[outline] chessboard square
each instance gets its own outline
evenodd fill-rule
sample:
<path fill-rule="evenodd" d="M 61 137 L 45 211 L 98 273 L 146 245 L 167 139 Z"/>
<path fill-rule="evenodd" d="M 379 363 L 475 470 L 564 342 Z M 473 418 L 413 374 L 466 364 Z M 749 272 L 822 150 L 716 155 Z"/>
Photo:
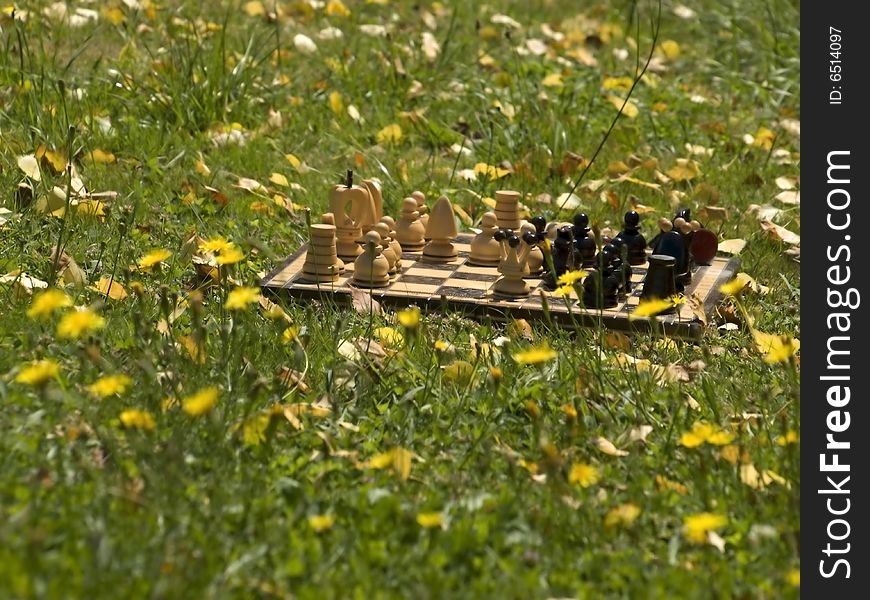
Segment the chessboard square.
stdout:
<path fill-rule="evenodd" d="M 496 267 L 485 267 L 475 266 L 467 264 L 464 264 L 456 269 L 456 273 L 486 276 L 491 276 L 497 278 L 499 274 Z"/>
<path fill-rule="evenodd" d="M 477 290 L 489 290 L 494 283 L 491 281 L 487 281 L 468 279 L 458 279 L 450 278 L 443 282 L 443 287 L 448 288 L 463 288 Z"/>
<path fill-rule="evenodd" d="M 403 271 L 403 276 L 411 276 L 435 278 L 442 279 L 446 279 L 453 273 L 454 269 L 440 269 L 415 265 Z"/>
<path fill-rule="evenodd" d="M 402 295 L 408 295 L 412 296 L 417 295 L 431 295 L 436 293 L 441 286 L 440 285 L 416 283 L 409 283 L 401 280 L 398 281 L 390 287 L 390 291 Z"/>
<path fill-rule="evenodd" d="M 631 306 L 635 306 L 639 304 L 640 302 L 640 296 L 630 295 L 632 296 L 628 296 L 625 300 L 625 304 Z"/>
<path fill-rule="evenodd" d="M 632 273 L 631 278 L 631 282 L 634 283 L 641 283 L 644 279 L 646 274 L 642 273 Z"/>

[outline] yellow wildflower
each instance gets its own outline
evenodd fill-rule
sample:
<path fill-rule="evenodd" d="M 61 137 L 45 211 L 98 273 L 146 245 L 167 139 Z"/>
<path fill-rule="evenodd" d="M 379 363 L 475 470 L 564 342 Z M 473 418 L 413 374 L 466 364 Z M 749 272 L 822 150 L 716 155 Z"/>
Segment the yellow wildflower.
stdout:
<path fill-rule="evenodd" d="M 334 525 L 335 519 L 333 515 L 313 515 L 308 518 L 308 522 L 310 526 L 314 531 L 319 533 L 328 530 Z"/>
<path fill-rule="evenodd" d="M 112 395 L 123 393 L 129 386 L 132 382 L 131 378 L 124 374 L 107 375 L 100 378 L 88 387 L 89 392 L 101 398 L 106 398 Z"/>
<path fill-rule="evenodd" d="M 665 300 L 653 298 L 649 300 L 641 301 L 629 315 L 629 320 L 642 317 L 649 317 L 657 315 L 673 307 L 674 305 L 670 299 Z"/>
<path fill-rule="evenodd" d="M 734 433 L 725 431 L 712 424 L 700 421 L 693 424 L 692 430 L 683 434 L 680 439 L 680 445 L 691 449 L 706 443 L 719 446 L 724 446 L 731 443 L 735 437 Z"/>
<path fill-rule="evenodd" d="M 790 569 L 786 574 L 785 578 L 787 582 L 791 585 L 795 587 L 800 587 L 800 569 Z"/>
<path fill-rule="evenodd" d="M 619 525 L 627 527 L 631 526 L 641 512 L 640 507 L 632 503 L 624 503 L 608 511 L 605 517 L 605 526 L 610 527 Z"/>
<path fill-rule="evenodd" d="M 444 517 L 442 512 L 422 512 L 417 514 L 416 520 L 419 525 L 424 528 L 441 528 L 444 524 Z"/>
<path fill-rule="evenodd" d="M 155 421 L 153 417 L 149 412 L 136 409 L 126 409 L 121 413 L 119 418 L 121 422 L 125 427 L 133 429 L 140 429 L 150 431 L 155 430 Z"/>
<path fill-rule="evenodd" d="M 747 285 L 747 282 L 739 278 L 735 278 L 735 279 L 731 281 L 721 285 L 719 289 L 723 293 L 727 295 L 736 295 L 743 291 Z"/>
<path fill-rule="evenodd" d="M 228 310 L 244 310 L 251 304 L 257 302 L 260 296 L 259 289 L 254 287 L 236 287 L 228 293 L 224 306 Z"/>
<path fill-rule="evenodd" d="M 168 259 L 173 254 L 169 250 L 163 249 L 154 249 L 142 256 L 137 262 L 139 269 L 148 270 Z"/>
<path fill-rule="evenodd" d="M 224 265 L 235 264 L 244 260 L 245 256 L 243 252 L 237 247 L 233 245 L 229 248 L 221 252 L 216 256 L 215 260 L 218 265 Z"/>
<path fill-rule="evenodd" d="M 199 250 L 205 252 L 222 252 L 235 246 L 235 245 L 224 237 L 219 236 L 199 243 Z"/>
<path fill-rule="evenodd" d="M 385 144 L 398 143 L 402 136 L 402 130 L 400 126 L 394 123 L 386 126 L 376 134 L 376 140 L 378 144 Z"/>
<path fill-rule="evenodd" d="M 684 530 L 688 539 L 694 543 L 705 543 L 709 532 L 723 527 L 727 522 L 727 518 L 724 516 L 706 512 L 695 514 L 684 517 Z"/>
<path fill-rule="evenodd" d="M 22 368 L 20 372 L 16 375 L 15 380 L 18 383 L 37 386 L 45 383 L 49 380 L 59 376 L 59 365 L 52 359 L 34 361 Z"/>
<path fill-rule="evenodd" d="M 351 15 L 351 11 L 347 8 L 341 0 L 331 0 L 327 3 L 325 11 L 328 16 L 333 16 L 348 17 Z"/>
<path fill-rule="evenodd" d="M 687 302 L 687 298 L 683 294 L 679 293 L 670 296 L 669 300 L 673 306 L 678 306 Z"/>
<path fill-rule="evenodd" d="M 288 326 L 282 333 L 282 343 L 288 344 L 298 339 L 298 327 L 294 326 Z"/>
<path fill-rule="evenodd" d="M 393 347 L 402 345 L 404 341 L 403 335 L 398 331 L 390 327 L 380 327 L 375 329 L 374 334 L 380 341 L 389 346 L 393 346 Z"/>
<path fill-rule="evenodd" d="M 576 463 L 572 465 L 568 478 L 569 482 L 578 484 L 582 487 L 588 487 L 596 483 L 599 479 L 599 472 L 596 467 L 583 463 Z"/>
<path fill-rule="evenodd" d="M 572 271 L 568 271 L 563 274 L 557 279 L 557 283 L 562 286 L 572 286 L 579 281 L 587 277 L 588 273 L 583 270 L 574 270 Z"/>
<path fill-rule="evenodd" d="M 416 329 L 419 325 L 421 312 L 418 307 L 411 307 L 407 309 L 400 311 L 397 316 L 400 324 L 407 329 Z"/>
<path fill-rule="evenodd" d="M 533 347 L 527 350 L 513 354 L 512 357 L 514 361 L 520 364 L 537 364 L 547 362 L 557 357 L 558 353 L 545 344 L 539 346 Z"/>
<path fill-rule="evenodd" d="M 449 342 L 442 340 L 436 340 L 433 345 L 436 350 L 440 352 L 449 353 L 455 353 L 455 346 Z"/>
<path fill-rule="evenodd" d="M 565 284 L 567 285 L 562 285 L 556 288 L 553 293 L 556 296 L 565 297 L 569 297 L 574 290 L 573 286 L 569 284 Z"/>
<path fill-rule="evenodd" d="M 64 292 L 57 288 L 50 288 L 35 296 L 30 307 L 27 312 L 27 316 L 34 319 L 44 319 L 50 317 L 57 309 L 68 307 L 72 305 L 72 301 Z"/>
<path fill-rule="evenodd" d="M 102 329 L 105 325 L 105 319 L 88 308 L 84 308 L 69 312 L 62 317 L 57 327 L 57 335 L 62 338 L 77 339 Z"/>
<path fill-rule="evenodd" d="M 182 406 L 184 411 L 190 415 L 196 417 L 206 414 L 216 405 L 218 397 L 218 388 L 214 386 L 210 386 L 199 391 L 183 400 Z"/>

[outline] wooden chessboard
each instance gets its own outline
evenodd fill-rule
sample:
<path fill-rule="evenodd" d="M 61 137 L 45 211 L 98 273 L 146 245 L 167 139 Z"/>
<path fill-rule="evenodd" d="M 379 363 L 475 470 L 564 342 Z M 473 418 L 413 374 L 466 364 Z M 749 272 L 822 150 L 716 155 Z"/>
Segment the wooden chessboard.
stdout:
<path fill-rule="evenodd" d="M 386 288 L 360 288 L 382 304 L 404 307 L 415 305 L 422 309 L 451 310 L 471 317 L 504 320 L 511 318 L 551 320 L 567 327 L 596 327 L 601 323 L 605 328 L 626 331 L 644 331 L 655 327 L 674 337 L 699 340 L 705 328 L 688 303 L 681 304 L 673 314 L 656 316 L 656 326 L 646 317 L 628 318 L 633 309 L 638 305 L 647 268 L 646 264 L 632 267 L 632 292 L 615 307 L 601 310 L 582 308 L 576 295 L 566 298 L 555 295 L 545 288 L 541 278 L 526 279 L 531 291 L 528 297 L 516 300 L 495 295 L 490 289 L 500 274 L 495 267 L 480 267 L 467 264 L 473 234 L 461 234 L 454 242 L 459 258 L 450 264 L 434 264 L 421 262 L 421 252 L 403 254 L 401 271 Z M 349 303 L 351 299 L 353 263 L 346 264 L 346 270 L 335 283 L 307 283 L 301 278 L 307 247 L 305 245 L 259 282 L 264 290 L 308 301 L 332 298 L 337 302 Z M 738 259 L 716 257 L 710 266 L 696 266 L 684 295 L 699 298 L 705 313 L 709 317 L 721 296 L 720 285 L 733 278 L 739 266 Z"/>

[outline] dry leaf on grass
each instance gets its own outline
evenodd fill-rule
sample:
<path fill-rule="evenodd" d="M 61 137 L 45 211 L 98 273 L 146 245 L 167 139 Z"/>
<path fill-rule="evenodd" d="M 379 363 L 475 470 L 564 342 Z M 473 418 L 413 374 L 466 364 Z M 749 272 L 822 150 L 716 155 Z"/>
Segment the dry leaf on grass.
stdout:
<path fill-rule="evenodd" d="M 772 239 L 783 242 L 790 245 L 795 246 L 800 245 L 800 236 L 782 226 L 777 225 L 766 219 L 765 219 L 760 222 L 761 227 L 765 230 Z"/>

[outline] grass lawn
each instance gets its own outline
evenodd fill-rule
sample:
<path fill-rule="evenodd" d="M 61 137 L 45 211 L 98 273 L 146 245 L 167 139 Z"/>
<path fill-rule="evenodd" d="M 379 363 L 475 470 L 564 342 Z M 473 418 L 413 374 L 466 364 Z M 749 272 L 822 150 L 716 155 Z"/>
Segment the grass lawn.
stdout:
<path fill-rule="evenodd" d="M 671 2 L 657 3 L 492 0 L 486 3 L 381 0 L 305 1 L 84 0 L 19 2 L 0 15 L 0 276 L 0 366 L 0 598 L 778 598 L 799 596 L 799 265 L 800 66 L 798 2 Z M 498 189 L 519 190 L 530 213 L 563 220 L 583 209 L 597 228 L 619 227 L 625 210 L 639 209 L 647 240 L 657 233 L 656 220 L 685 205 L 724 240 L 740 240 L 744 289 L 724 301 L 700 344 L 590 330 L 573 333 L 539 323 L 476 323 L 459 314 L 356 310 L 258 297 L 256 282 L 307 239 L 307 224 L 326 210 L 329 190 L 348 169 L 383 182 L 386 213 L 396 215 L 403 198 L 420 189 L 431 200 L 447 193 L 466 228 L 477 225 Z M 652 60 L 603 146 L 563 212 L 557 210 L 604 138 L 652 47 Z"/>

